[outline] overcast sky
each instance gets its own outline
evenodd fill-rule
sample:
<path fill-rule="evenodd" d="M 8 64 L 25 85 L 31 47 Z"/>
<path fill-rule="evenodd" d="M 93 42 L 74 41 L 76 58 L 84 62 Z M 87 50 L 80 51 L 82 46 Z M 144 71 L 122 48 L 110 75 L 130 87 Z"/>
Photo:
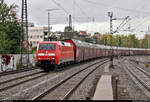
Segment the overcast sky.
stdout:
<path fill-rule="evenodd" d="M 112 11 L 113 11 L 115 19 L 116 18 L 123 18 L 129 15 L 132 20 L 129 22 L 131 25 L 131 27 L 136 28 L 138 27 L 139 31 L 147 29 L 145 27 L 149 25 L 150 25 L 150 19 L 149 21 L 150 11 L 150 0 L 28 0 L 28 18 L 30 22 L 33 22 L 38 25 L 47 25 L 47 9 L 58 9 L 60 10 L 52 11 L 51 14 L 51 24 L 68 24 L 68 20 L 67 18 L 70 13 L 73 17 L 73 23 L 79 23 L 92 22 L 94 19 L 94 22 L 103 22 L 101 23 L 108 22 L 108 20 L 109 20 L 107 12 Z M 20 19 L 21 7 L 21 1 L 23 0 L 5 0 L 5 2 L 10 4 L 14 3 L 18 5 L 19 7 L 18 12 L 18 16 Z"/>

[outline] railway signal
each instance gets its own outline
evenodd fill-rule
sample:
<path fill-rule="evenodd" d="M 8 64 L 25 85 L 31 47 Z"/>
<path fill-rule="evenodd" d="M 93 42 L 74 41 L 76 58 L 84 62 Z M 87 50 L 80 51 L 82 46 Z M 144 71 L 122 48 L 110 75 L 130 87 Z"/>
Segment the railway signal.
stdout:
<path fill-rule="evenodd" d="M 112 21 L 117 19 L 115 18 L 113 18 L 113 12 L 108 12 L 108 16 L 110 17 L 110 28 L 111 40 L 111 53 L 110 60 L 111 62 L 110 67 L 114 68 L 113 67 L 113 53 L 112 42 L 113 30 L 113 26 Z"/>
<path fill-rule="evenodd" d="M 112 42 L 112 37 L 114 33 L 119 32 L 117 31 L 121 29 L 119 28 L 122 28 L 125 24 L 131 20 L 130 18 L 129 20 L 129 16 L 125 17 L 125 18 L 121 24 L 119 25 L 115 31 L 113 31 L 113 23 L 112 25 L 113 20 L 116 20 L 120 18 L 113 18 L 113 12 L 108 12 L 108 16 L 110 17 L 110 27 L 111 41 L 111 55 L 110 60 L 111 62 L 110 67 L 114 68 L 113 67 L 113 57 L 114 57 L 113 53 Z M 121 17 L 121 19 L 122 19 L 122 18 Z M 125 21 L 126 21 L 126 22 L 125 23 Z"/>

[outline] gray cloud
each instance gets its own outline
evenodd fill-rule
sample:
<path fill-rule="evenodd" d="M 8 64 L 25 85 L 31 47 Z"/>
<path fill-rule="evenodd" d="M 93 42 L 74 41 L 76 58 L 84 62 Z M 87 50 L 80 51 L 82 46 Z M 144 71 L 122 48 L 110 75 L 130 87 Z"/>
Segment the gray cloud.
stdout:
<path fill-rule="evenodd" d="M 86 22 L 88 21 L 87 17 L 94 17 L 95 19 L 95 21 L 104 21 L 108 20 L 107 12 L 111 10 L 112 11 L 114 12 L 114 17 L 124 17 L 129 15 L 130 16 L 134 18 L 137 17 L 141 17 L 148 16 L 146 15 L 148 14 L 143 12 L 144 11 L 148 12 L 150 8 L 149 6 L 150 2 L 149 0 L 54 0 L 58 3 L 70 14 L 71 14 L 76 17 L 74 20 L 74 21 L 79 22 Z M 47 14 L 46 9 L 51 8 L 57 8 L 61 9 L 51 0 L 28 0 L 28 10 L 29 20 L 34 22 L 38 24 L 47 24 Z M 51 14 L 51 23 L 54 24 L 63 23 L 67 23 L 67 14 L 62 10 L 58 10 L 60 11 L 53 11 Z M 21 2 L 23 0 L 7 0 L 6 2 L 10 4 L 12 3 L 16 3 L 20 8 L 19 8 L 21 12 Z M 143 11 L 142 12 L 138 12 L 141 11 Z M 90 20 L 91 22 L 91 19 Z"/>
<path fill-rule="evenodd" d="M 127 16 L 131 16 L 129 17 L 133 19 L 123 28 L 127 28 L 130 23 L 131 27 L 135 29 L 134 33 L 138 34 L 142 34 L 137 32 L 145 31 L 144 32 L 147 30 L 147 26 L 150 25 L 150 18 L 149 20 L 150 14 L 150 5 L 149 7 L 150 1 L 148 0 L 54 0 L 66 10 L 66 12 L 55 3 L 51 0 L 28 0 L 28 17 L 30 22 L 33 22 L 39 25 L 47 25 L 47 13 L 46 9 L 53 8 L 57 8 L 61 10 L 53 11 L 51 13 L 51 24 L 68 24 L 68 18 L 67 20 L 68 14 L 74 15 L 73 16 L 73 23 L 76 25 L 75 23 L 79 23 L 91 22 L 94 16 L 95 22 L 102 22 L 104 23 L 91 25 L 92 24 L 86 24 L 83 26 L 80 24 L 82 27 L 79 26 L 79 25 L 74 28 L 86 30 L 87 26 L 90 32 L 98 31 L 103 32 L 108 32 L 109 30 L 109 25 L 108 20 L 109 20 L 107 12 L 112 11 L 114 12 L 114 17 L 117 18 L 124 18 Z M 19 11 L 18 16 L 20 19 L 21 9 L 21 1 L 23 0 L 8 0 L 5 2 L 10 4 L 14 3 L 18 5 L 19 5 Z M 61 26 L 56 25 L 56 26 L 52 28 L 56 30 L 58 29 L 63 30 L 63 27 Z M 114 26 L 114 30 L 119 24 L 119 23 L 113 22 Z M 90 19 L 87 18 L 90 17 Z"/>

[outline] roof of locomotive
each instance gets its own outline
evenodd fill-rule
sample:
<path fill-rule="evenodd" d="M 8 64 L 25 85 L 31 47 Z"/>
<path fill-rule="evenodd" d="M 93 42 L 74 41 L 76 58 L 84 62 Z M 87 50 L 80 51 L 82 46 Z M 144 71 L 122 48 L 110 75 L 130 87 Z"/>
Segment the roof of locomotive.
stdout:
<path fill-rule="evenodd" d="M 44 44 L 47 43 L 45 44 L 52 43 L 59 43 L 61 41 L 41 41 L 43 42 L 39 42 L 39 44 Z"/>
<path fill-rule="evenodd" d="M 71 48 L 72 44 L 67 42 L 61 41 L 44 41 L 39 43 L 40 44 L 44 44 L 55 43 L 62 46 L 70 46 Z"/>

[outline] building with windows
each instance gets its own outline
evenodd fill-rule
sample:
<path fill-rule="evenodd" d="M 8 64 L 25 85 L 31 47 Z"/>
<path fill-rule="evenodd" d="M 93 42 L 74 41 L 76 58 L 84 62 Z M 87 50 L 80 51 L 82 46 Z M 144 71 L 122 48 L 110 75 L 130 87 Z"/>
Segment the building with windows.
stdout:
<path fill-rule="evenodd" d="M 28 30 L 29 42 L 31 46 L 32 44 L 32 48 L 37 46 L 38 43 L 42 41 L 44 41 L 44 35 L 47 31 L 46 27 L 29 27 Z"/>

